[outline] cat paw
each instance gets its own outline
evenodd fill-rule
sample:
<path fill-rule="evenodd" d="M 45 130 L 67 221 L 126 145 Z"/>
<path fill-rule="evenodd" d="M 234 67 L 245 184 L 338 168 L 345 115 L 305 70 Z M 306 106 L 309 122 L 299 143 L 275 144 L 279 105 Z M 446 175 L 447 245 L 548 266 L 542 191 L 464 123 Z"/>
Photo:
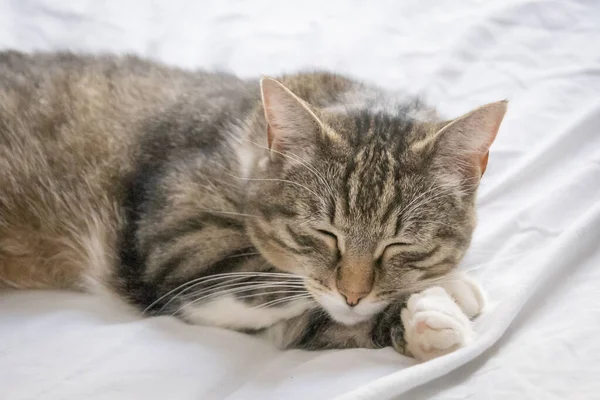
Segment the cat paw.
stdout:
<path fill-rule="evenodd" d="M 421 292 L 410 296 L 406 307 L 400 312 L 403 325 L 403 341 L 404 352 L 423 362 L 452 352 L 470 343 L 474 337 L 473 327 L 469 318 L 455 299 L 443 287 L 433 287 Z M 467 305 L 472 312 L 476 307 L 468 300 Z"/>
<path fill-rule="evenodd" d="M 469 318 L 473 318 L 480 314 L 485 307 L 485 295 L 483 290 L 477 282 L 465 274 L 456 275 L 452 280 L 439 284 L 449 294 L 453 298 L 462 310 Z"/>

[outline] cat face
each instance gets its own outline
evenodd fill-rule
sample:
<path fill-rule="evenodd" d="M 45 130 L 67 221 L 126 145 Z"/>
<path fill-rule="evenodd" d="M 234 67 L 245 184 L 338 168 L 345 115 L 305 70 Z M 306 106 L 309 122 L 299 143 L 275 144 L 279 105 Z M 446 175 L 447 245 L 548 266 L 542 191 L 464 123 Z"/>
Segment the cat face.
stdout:
<path fill-rule="evenodd" d="M 250 206 L 257 217 L 248 222 L 248 230 L 254 243 L 268 261 L 279 268 L 305 277 L 305 287 L 334 319 L 347 325 L 365 320 L 384 308 L 393 300 L 426 287 L 450 272 L 459 262 L 468 247 L 475 224 L 474 202 L 476 187 L 487 162 L 487 153 L 506 110 L 506 102 L 491 103 L 451 122 L 420 122 L 409 116 L 415 110 L 411 106 L 399 107 L 392 113 L 373 112 L 368 109 L 348 109 L 344 111 L 311 108 L 276 80 L 264 79 L 262 88 L 269 152 L 262 161 L 250 188 Z"/>

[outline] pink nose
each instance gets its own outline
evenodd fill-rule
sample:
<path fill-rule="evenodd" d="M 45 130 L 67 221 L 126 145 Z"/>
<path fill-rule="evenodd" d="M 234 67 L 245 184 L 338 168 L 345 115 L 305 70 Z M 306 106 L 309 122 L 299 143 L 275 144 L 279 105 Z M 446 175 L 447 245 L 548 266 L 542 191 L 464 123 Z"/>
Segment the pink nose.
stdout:
<path fill-rule="evenodd" d="M 349 292 L 345 293 L 340 291 L 340 292 L 345 299 L 347 304 L 351 307 L 353 307 L 357 305 L 361 299 L 365 297 L 368 293 L 361 293 Z"/>

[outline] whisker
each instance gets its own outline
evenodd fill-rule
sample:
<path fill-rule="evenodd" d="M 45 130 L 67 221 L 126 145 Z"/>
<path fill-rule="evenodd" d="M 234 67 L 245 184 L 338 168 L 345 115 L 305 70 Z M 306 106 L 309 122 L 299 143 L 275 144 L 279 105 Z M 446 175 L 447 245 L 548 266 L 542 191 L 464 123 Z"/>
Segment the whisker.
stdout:
<path fill-rule="evenodd" d="M 205 296 L 211 294 L 227 292 L 222 289 L 227 289 L 227 290 L 241 287 L 245 288 L 268 284 L 275 286 L 285 285 L 291 287 L 298 287 L 302 288 L 305 286 L 300 282 L 267 281 L 239 282 L 243 279 L 247 279 L 247 277 L 237 277 L 224 282 L 201 289 L 193 293 L 183 296 L 184 293 L 193 289 L 204 282 L 197 283 L 183 290 L 171 298 L 163 307 L 164 308 L 172 301 L 179 297 L 183 297 L 187 299 L 201 294 Z"/>
<path fill-rule="evenodd" d="M 236 272 L 216 274 L 200 277 L 186 282 L 169 291 L 154 301 L 147 307 L 143 310 L 142 314 L 144 314 L 159 302 L 175 292 L 184 288 L 190 285 L 193 285 L 199 283 L 204 283 L 215 280 L 222 279 L 240 277 L 242 278 L 259 276 L 264 277 L 284 277 L 294 279 L 303 280 L 303 278 L 297 275 L 286 273 L 260 272 L 254 271 L 252 272 Z M 161 310 L 166 306 L 165 304 Z"/>
<path fill-rule="evenodd" d="M 309 162 L 297 155 L 291 152 L 287 152 L 290 154 L 287 154 L 274 150 L 250 140 L 246 140 L 250 143 L 260 148 L 274 152 L 282 156 L 292 160 L 298 162 L 306 168 L 311 172 L 318 178 L 319 178 L 326 187 L 330 195 L 333 199 L 335 197 L 334 192 L 330 184 L 326 180 L 324 176 L 318 171 L 314 168 L 310 166 Z"/>
<path fill-rule="evenodd" d="M 267 307 L 286 302 L 295 301 L 293 300 L 309 299 L 313 301 L 315 301 L 310 294 L 302 294 L 298 295 L 290 296 L 280 299 L 273 300 L 254 307 L 252 308 L 262 308 Z"/>
<path fill-rule="evenodd" d="M 414 198 L 405 206 L 397 213 L 401 216 L 410 207 L 417 201 L 424 196 L 433 191 L 435 183 L 432 183 L 427 190 L 426 190 Z"/>
<path fill-rule="evenodd" d="M 441 283 L 445 283 L 459 279 L 458 273 L 454 273 L 448 275 L 432 278 L 413 283 L 412 285 L 402 288 L 394 290 L 386 291 L 386 294 L 390 294 L 394 296 L 402 296 L 409 295 L 420 292 Z"/>
<path fill-rule="evenodd" d="M 240 257 L 256 255 L 260 255 L 262 253 L 258 252 L 249 252 L 251 253 L 246 253 L 238 254 L 230 256 L 225 257 L 222 259 L 227 259 Z"/>
<path fill-rule="evenodd" d="M 194 211 L 200 212 L 213 213 L 223 214 L 230 215 L 234 215 L 239 216 L 256 218 L 258 216 L 250 214 L 237 212 L 227 211 L 216 210 L 206 209 L 200 209 L 194 208 Z"/>
<path fill-rule="evenodd" d="M 199 302 L 207 299 L 249 291 L 257 290 L 261 289 L 282 288 L 305 290 L 303 286 L 290 285 L 286 284 L 258 283 L 257 284 L 247 285 L 239 285 L 231 287 L 223 288 L 219 288 L 215 291 L 214 289 L 211 293 L 202 293 L 201 297 L 194 298 L 193 302 L 197 301 Z"/>
<path fill-rule="evenodd" d="M 264 281 L 240 282 L 232 283 L 226 282 L 201 289 L 194 293 L 191 293 L 185 296 L 185 298 L 189 298 L 201 294 L 206 295 L 223 289 L 227 289 L 239 287 L 250 287 L 254 285 L 267 285 L 269 284 L 273 286 L 283 286 L 303 288 L 305 287 L 303 283 L 293 282 L 274 281 L 262 280 Z"/>
<path fill-rule="evenodd" d="M 228 295 L 233 295 L 254 290 L 263 289 L 274 288 L 287 287 L 284 285 L 261 284 L 263 285 L 253 285 L 238 287 L 217 292 L 202 296 L 191 301 L 183 305 L 172 314 L 175 315 L 182 310 L 182 309 L 204 301 L 205 302 L 212 301 L 212 299 Z M 298 288 L 293 286 L 290 288 Z"/>
<path fill-rule="evenodd" d="M 323 201 L 322 197 L 311 189 L 307 187 L 306 186 L 294 181 L 284 179 L 270 178 L 252 178 L 236 177 L 236 178 L 245 180 L 250 181 L 271 181 L 287 183 L 293 184 L 303 188 L 311 193 L 318 199 L 322 201 Z"/>
<path fill-rule="evenodd" d="M 289 294 L 293 295 L 296 294 L 300 294 L 304 295 L 307 294 L 306 290 L 282 290 L 280 291 L 274 291 L 263 293 L 259 293 L 241 296 L 236 296 L 236 299 L 239 300 L 250 298 L 253 298 L 267 295 L 280 294 Z"/>
<path fill-rule="evenodd" d="M 254 178 L 242 177 L 237 175 L 229 168 L 223 165 L 216 163 L 222 168 L 227 171 L 227 174 L 234 178 L 246 181 L 274 181 L 293 184 L 303 188 L 312 194 L 323 203 L 325 203 L 324 199 L 317 193 L 311 189 L 297 182 L 289 180 L 284 179 L 270 178 Z"/>
<path fill-rule="evenodd" d="M 432 187 L 418 196 L 409 203 L 409 206 L 404 207 L 401 213 L 410 216 L 416 209 L 421 208 L 426 205 L 448 194 L 455 190 L 455 187 L 446 188 L 442 188 L 439 192 L 435 192 L 440 188 L 432 185 Z M 427 195 L 433 193 L 433 195 L 429 197 L 424 197 Z"/>

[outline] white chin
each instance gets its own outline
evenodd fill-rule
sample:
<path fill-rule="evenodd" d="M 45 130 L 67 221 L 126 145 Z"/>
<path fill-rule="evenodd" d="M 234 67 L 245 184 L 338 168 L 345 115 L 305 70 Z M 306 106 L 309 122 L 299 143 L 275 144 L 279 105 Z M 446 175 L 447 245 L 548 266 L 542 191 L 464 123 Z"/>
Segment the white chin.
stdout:
<path fill-rule="evenodd" d="M 332 318 L 334 320 L 345 325 L 354 325 L 361 322 L 371 319 L 372 315 L 362 315 L 355 312 L 350 311 L 346 312 L 333 311 L 326 308 L 326 310 Z"/>
<path fill-rule="evenodd" d="M 347 305 L 340 295 L 330 294 L 327 295 L 315 296 L 323 307 L 334 320 L 345 325 L 354 325 L 361 322 L 366 321 L 385 308 L 388 303 L 382 302 L 374 302 L 367 300 L 352 308 Z"/>

